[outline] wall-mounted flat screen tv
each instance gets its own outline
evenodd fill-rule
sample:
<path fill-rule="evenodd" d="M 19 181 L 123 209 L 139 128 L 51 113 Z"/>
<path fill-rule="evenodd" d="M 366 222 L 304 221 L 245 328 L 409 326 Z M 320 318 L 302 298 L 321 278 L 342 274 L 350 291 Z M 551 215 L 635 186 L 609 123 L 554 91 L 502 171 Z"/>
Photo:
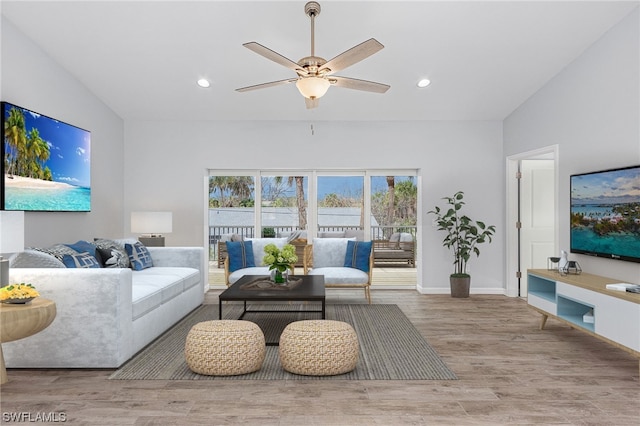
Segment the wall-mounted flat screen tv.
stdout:
<path fill-rule="evenodd" d="M 635 262 L 640 262 L 640 165 L 630 167 L 570 175 L 571 195 L 570 252 Z"/>
<path fill-rule="evenodd" d="M 74 126 L 7 102 L 2 102 L 2 169 L 3 177 L 0 187 L 0 209 L 5 210 L 38 211 L 91 211 L 90 163 L 90 153 L 91 135 L 89 131 Z"/>

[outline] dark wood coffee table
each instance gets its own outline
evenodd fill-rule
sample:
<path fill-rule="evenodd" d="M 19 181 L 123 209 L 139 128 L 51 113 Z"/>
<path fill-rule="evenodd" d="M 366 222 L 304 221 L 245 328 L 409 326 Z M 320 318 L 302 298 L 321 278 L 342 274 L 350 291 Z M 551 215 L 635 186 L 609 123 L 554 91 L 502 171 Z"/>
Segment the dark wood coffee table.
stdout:
<path fill-rule="evenodd" d="M 268 278 L 265 276 L 245 275 L 224 291 L 219 296 L 219 319 L 222 319 L 222 307 L 224 301 L 244 301 L 244 308 L 243 312 L 238 319 L 242 319 L 246 313 L 301 312 L 308 312 L 321 313 L 323 319 L 325 319 L 325 293 L 324 276 L 308 275 L 300 275 L 292 276 L 292 279 L 301 279 L 302 281 L 293 288 L 284 290 L 268 289 L 243 289 L 242 287 L 260 278 Z M 317 301 L 321 302 L 321 310 L 307 310 L 303 311 L 295 310 L 247 310 L 247 304 L 250 300 L 251 302 L 274 301 Z"/>

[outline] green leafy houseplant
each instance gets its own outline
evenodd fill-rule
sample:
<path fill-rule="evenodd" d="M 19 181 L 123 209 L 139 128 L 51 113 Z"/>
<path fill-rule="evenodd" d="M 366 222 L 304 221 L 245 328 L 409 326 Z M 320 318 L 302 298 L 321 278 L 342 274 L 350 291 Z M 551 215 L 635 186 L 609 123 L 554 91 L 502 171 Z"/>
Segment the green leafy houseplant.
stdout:
<path fill-rule="evenodd" d="M 482 243 L 491 242 L 495 230 L 495 226 L 486 226 L 484 222 L 472 220 L 460 211 L 465 203 L 463 200 L 464 192 L 458 191 L 451 197 L 442 197 L 447 201 L 448 207 L 446 210 L 436 206 L 434 210 L 427 212 L 436 216 L 437 229 L 446 232 L 446 236 L 443 240 L 443 246 L 452 250 L 454 257 L 454 272 L 450 277 L 459 278 L 467 278 L 471 276 L 467 272 L 467 264 L 474 252 L 478 258 L 480 251 L 477 246 Z"/>

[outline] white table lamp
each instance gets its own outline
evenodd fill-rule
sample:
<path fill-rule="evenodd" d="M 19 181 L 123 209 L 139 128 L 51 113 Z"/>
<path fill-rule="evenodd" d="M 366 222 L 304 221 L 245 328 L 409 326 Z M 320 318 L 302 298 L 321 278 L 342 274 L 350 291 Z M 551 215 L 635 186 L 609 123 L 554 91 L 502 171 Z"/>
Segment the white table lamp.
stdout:
<path fill-rule="evenodd" d="M 137 239 L 145 245 L 150 246 L 164 246 L 164 238 L 162 234 L 164 234 L 172 232 L 172 212 L 131 212 L 131 232 L 141 234 L 143 234 Z"/>
<path fill-rule="evenodd" d="M 9 284 L 9 259 L 1 257 L 4 254 L 8 255 L 20 252 L 24 250 L 24 211 L 0 211 L 0 288 Z"/>

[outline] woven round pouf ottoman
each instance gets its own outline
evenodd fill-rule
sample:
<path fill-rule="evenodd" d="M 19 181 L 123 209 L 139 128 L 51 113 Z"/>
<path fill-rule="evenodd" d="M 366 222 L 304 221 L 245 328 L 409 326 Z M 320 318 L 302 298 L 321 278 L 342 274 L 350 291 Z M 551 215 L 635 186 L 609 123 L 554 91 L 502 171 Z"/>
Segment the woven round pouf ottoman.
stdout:
<path fill-rule="evenodd" d="M 245 374 L 259 370 L 263 363 L 266 351 L 264 333 L 254 322 L 238 320 L 218 320 L 201 322 L 193 326 L 187 335 L 185 347 L 185 356 L 187 365 L 193 372 L 204 375 L 224 376 Z"/>
<path fill-rule="evenodd" d="M 279 343 L 279 355 L 282 367 L 287 371 L 295 374 L 321 376 L 342 374 L 352 371 L 356 366 L 359 354 L 359 343 L 354 329 L 345 322 L 329 320 L 307 320 L 290 323 L 282 332 Z"/>

